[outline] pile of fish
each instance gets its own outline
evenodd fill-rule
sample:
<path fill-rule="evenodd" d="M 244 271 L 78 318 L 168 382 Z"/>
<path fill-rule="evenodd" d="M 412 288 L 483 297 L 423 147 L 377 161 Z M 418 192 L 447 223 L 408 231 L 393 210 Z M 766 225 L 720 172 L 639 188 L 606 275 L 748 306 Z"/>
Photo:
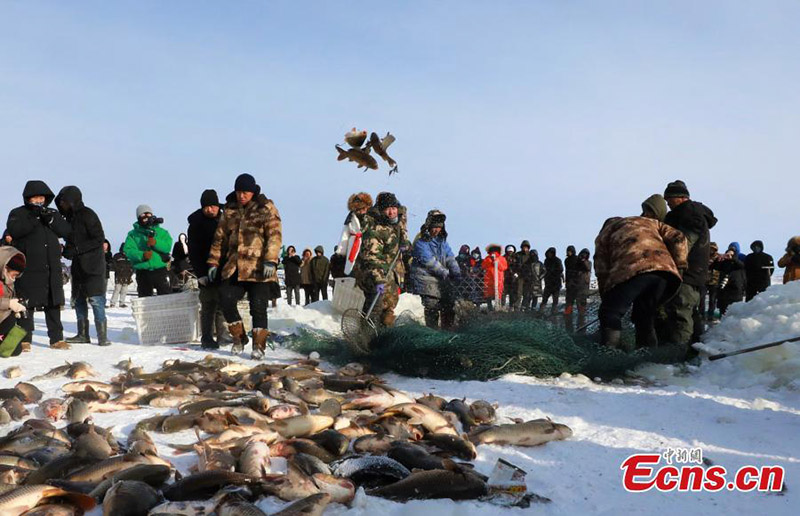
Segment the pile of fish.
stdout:
<path fill-rule="evenodd" d="M 380 139 L 375 132 L 371 132 L 368 139 L 366 130 L 359 131 L 354 127 L 352 130 L 346 133 L 344 139 L 349 148 L 345 149 L 338 145 L 334 146 L 338 152 L 337 161 L 347 160 L 356 163 L 359 168 L 378 170 L 378 162 L 371 154 L 372 150 L 388 164 L 390 168 L 389 173 L 390 176 L 398 171 L 397 163 L 387 153 L 388 148 L 396 139 L 394 136 L 387 132 L 386 136 Z"/>
<path fill-rule="evenodd" d="M 3 421 L 23 420 L 30 415 L 25 405 L 37 404 L 34 416 L 0 439 L 0 515 L 78 515 L 100 503 L 105 515 L 265 515 L 253 502 L 266 495 L 292 503 L 277 515 L 319 515 L 329 503 L 351 504 L 359 487 L 369 495 L 400 501 L 441 498 L 460 500 L 486 498 L 489 493 L 486 477 L 475 471 L 471 463 L 477 456 L 476 445 L 491 444 L 534 446 L 572 436 L 570 428 L 546 419 L 498 424 L 494 406 L 484 401 L 446 400 L 430 394 L 416 399 L 383 383 L 379 377 L 367 373 L 360 364 L 350 364 L 333 372 L 324 372 L 315 360 L 301 360 L 291 364 L 262 364 L 250 366 L 211 356 L 196 362 L 167 360 L 158 372 L 146 373 L 127 359 L 116 366 L 123 371 L 108 382 L 97 381 L 90 365 L 80 362 L 59 367 L 33 380 L 66 376 L 74 380 L 63 385 L 64 399 L 42 399 L 43 393 L 31 383 L 20 382 L 12 389 L 0 389 Z M 92 424 L 92 413 L 140 409 L 144 407 L 169 408 L 165 413 L 140 420 L 122 443 L 117 441 L 110 430 Z M 150 434 L 186 431 L 193 430 L 197 442 L 171 445 L 170 455 L 196 454 L 198 463 L 183 477 L 165 454 L 160 455 Z"/>

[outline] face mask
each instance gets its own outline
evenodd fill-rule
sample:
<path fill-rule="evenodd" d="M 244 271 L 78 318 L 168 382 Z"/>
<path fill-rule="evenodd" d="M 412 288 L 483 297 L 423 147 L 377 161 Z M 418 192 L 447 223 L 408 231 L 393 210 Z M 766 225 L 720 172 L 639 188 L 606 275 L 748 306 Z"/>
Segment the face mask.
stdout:
<path fill-rule="evenodd" d="M 44 202 L 31 202 L 30 204 L 33 206 L 39 207 L 43 207 L 44 206 Z"/>
<path fill-rule="evenodd" d="M 389 219 L 388 219 L 391 224 L 396 224 L 399 220 L 399 218 L 397 217 Z"/>

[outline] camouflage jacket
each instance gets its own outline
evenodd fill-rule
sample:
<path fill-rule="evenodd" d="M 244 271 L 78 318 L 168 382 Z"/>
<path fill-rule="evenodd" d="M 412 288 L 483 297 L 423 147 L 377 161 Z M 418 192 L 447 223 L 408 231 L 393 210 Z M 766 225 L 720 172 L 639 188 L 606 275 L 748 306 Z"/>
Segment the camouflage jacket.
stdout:
<path fill-rule="evenodd" d="M 626 218 L 616 217 L 607 220 L 595 241 L 595 254 L 594 259 L 595 271 L 601 295 L 618 285 L 640 274 L 659 271 L 669 273 L 677 279 L 675 286 L 680 285 L 681 275 L 680 270 L 687 267 L 688 244 L 685 237 L 681 232 L 668 225 L 653 219 L 635 216 Z"/>
<path fill-rule="evenodd" d="M 391 224 L 377 208 L 373 207 L 364 216 L 362 222 L 362 229 L 363 239 L 356 266 L 357 272 L 356 276 L 363 287 L 387 282 L 393 279 L 400 285 L 403 281 L 405 273 L 403 261 L 399 258 L 394 270 L 394 278 L 388 277 L 389 267 L 402 246 L 410 248 L 410 244 L 407 231 L 407 216 L 405 207 L 400 207 L 397 223 Z"/>
<path fill-rule="evenodd" d="M 282 227 L 279 213 L 273 202 L 262 194 L 255 196 L 250 203 L 243 207 L 238 204 L 234 193 L 230 193 L 226 199 L 226 204 L 215 233 L 208 261 L 209 267 L 221 267 L 221 279 L 228 279 L 238 270 L 238 281 L 260 282 L 277 281 L 277 275 L 265 280 L 263 273 L 263 264 L 268 261 L 278 264 L 282 243 Z"/>

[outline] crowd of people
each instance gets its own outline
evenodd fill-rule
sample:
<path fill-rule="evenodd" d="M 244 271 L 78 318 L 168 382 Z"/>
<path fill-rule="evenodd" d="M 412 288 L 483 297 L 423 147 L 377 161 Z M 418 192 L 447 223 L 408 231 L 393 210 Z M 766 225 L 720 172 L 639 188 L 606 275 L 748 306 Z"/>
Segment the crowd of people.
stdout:
<path fill-rule="evenodd" d="M 228 343 L 237 354 L 252 340 L 252 358 L 262 358 L 269 338 L 267 307 L 281 296 L 278 269 L 282 266 L 287 302 L 299 304 L 301 288 L 305 305 L 326 298 L 334 279 L 351 276 L 366 297 L 364 309 L 376 301 L 375 322 L 387 327 L 394 325 L 399 294 L 404 291 L 421 296 L 427 326 L 447 330 L 454 327 L 458 302 L 491 309 L 553 316 L 562 307 L 565 318 L 577 312 L 582 327 L 589 301 L 593 268 L 600 300 L 599 317 L 601 343 L 621 348 L 622 320 L 629 309 L 635 328 L 635 346 L 679 345 L 687 347 L 700 336 L 707 322 L 736 302 L 748 301 L 769 287 L 775 264 L 761 241 L 752 242 L 750 255 L 745 256 L 735 241 L 722 252 L 709 236 L 717 221 L 711 209 L 691 198 L 686 184 L 677 180 L 642 203 L 640 216 L 608 218 L 596 239 L 593 260 L 588 248 L 567 247 L 563 261 L 553 247 L 546 250 L 543 261 L 527 239 L 518 246 L 490 244 L 483 249 L 464 244 L 455 255 L 448 241 L 445 213 L 432 209 L 412 241 L 407 230 L 407 210 L 392 192 L 380 192 L 375 199 L 365 191 L 351 195 L 347 203 L 348 214 L 340 242 L 329 259 L 321 245 L 298 254 L 294 245 L 283 246 L 280 212 L 251 175 L 241 173 L 223 204 L 214 190 L 203 191 L 199 208 L 188 216 L 188 230 L 175 241 L 148 204 L 137 206 L 134 225 L 114 255 L 98 215 L 84 203 L 79 187 L 66 185 L 56 196 L 43 181 L 28 181 L 23 192 L 23 205 L 10 212 L 0 251 L 1 294 L 0 301 L 0 355 L 16 354 L 30 349 L 34 311 L 43 311 L 51 348 L 61 349 L 90 341 L 90 306 L 99 346 L 108 345 L 106 307 L 127 307 L 127 291 L 135 276 L 138 298 L 168 294 L 192 276 L 199 290 L 202 346 L 211 350 Z M 65 303 L 61 257 L 71 261 L 71 303 L 77 318 L 77 335 L 65 339 L 60 314 Z M 777 265 L 785 269 L 784 282 L 800 279 L 800 237 L 793 237 Z M 238 307 L 246 295 L 253 328 L 248 336 Z M 115 280 L 110 301 L 106 299 L 111 271 Z M 563 288 L 566 302 L 559 305 Z"/>

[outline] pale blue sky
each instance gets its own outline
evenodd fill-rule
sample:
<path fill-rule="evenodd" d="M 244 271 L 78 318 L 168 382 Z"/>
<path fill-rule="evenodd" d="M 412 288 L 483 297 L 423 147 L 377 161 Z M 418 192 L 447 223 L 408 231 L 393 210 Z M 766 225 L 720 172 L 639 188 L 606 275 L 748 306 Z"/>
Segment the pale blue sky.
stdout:
<path fill-rule="evenodd" d="M 542 254 L 548 245 L 590 247 L 605 217 L 638 213 L 641 200 L 679 177 L 687 182 L 694 198 L 712 207 L 721 222 L 712 235 L 718 242 L 766 240 L 768 251 L 778 255 L 791 235 L 798 234 L 796 165 L 800 154 L 800 1 L 555 1 L 473 2 L 464 0 L 432 2 L 100 2 L 0 1 L 0 169 L 3 177 L 2 216 L 19 203 L 26 179 L 45 179 L 55 191 L 68 183 L 81 186 L 86 203 L 98 211 L 115 248 L 134 221 L 136 204 L 149 203 L 176 237 L 208 186 L 227 195 L 238 172 L 252 172 L 283 214 L 285 243 L 332 248 L 338 237 L 349 193 L 393 190 L 409 208 L 412 235 L 432 207 L 447 212 L 451 244 L 515 243 L 527 237 Z M 392 151 L 401 173 L 389 179 L 385 171 L 357 172 L 354 165 L 337 162 L 334 146 L 351 126 L 397 135 Z"/>

